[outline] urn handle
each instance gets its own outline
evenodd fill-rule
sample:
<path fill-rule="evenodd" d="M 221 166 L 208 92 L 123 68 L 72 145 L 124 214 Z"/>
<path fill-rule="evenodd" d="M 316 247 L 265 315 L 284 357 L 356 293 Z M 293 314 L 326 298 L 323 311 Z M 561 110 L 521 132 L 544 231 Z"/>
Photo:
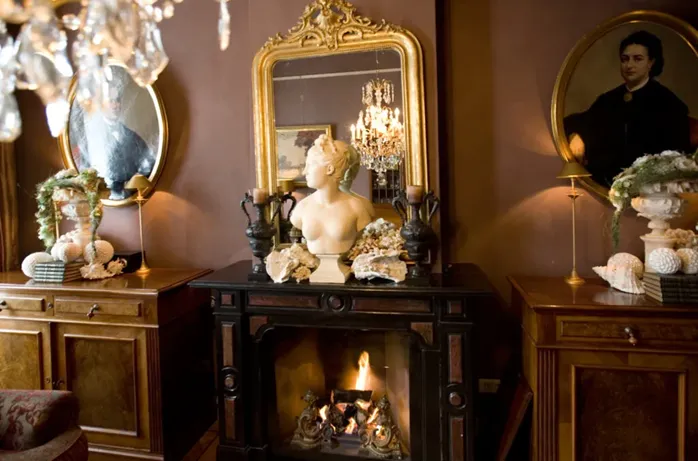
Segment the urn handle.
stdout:
<path fill-rule="evenodd" d="M 405 195 L 404 191 L 400 191 L 397 196 L 393 199 L 392 203 L 393 207 L 401 218 L 403 225 L 405 225 L 407 221 L 406 195 Z"/>
<path fill-rule="evenodd" d="M 295 197 L 290 192 L 282 196 L 282 206 L 287 200 L 292 202 L 289 210 L 285 218 L 283 219 L 288 220 L 289 220 L 297 204 L 297 201 Z"/>
<path fill-rule="evenodd" d="M 251 218 L 246 206 L 247 203 L 252 201 L 252 196 L 247 192 L 246 191 L 244 199 L 240 201 L 240 206 L 246 217 L 248 221 L 247 227 L 251 226 Z"/>
<path fill-rule="evenodd" d="M 276 209 L 272 215 L 271 218 L 271 222 L 274 223 L 278 215 L 281 213 L 283 205 L 284 200 L 283 197 L 280 197 L 276 195 L 275 195 L 269 199 L 266 203 L 268 205 L 272 203 L 276 203 L 277 204 Z"/>
<path fill-rule="evenodd" d="M 431 222 L 434 215 L 439 208 L 440 204 L 440 201 L 431 190 L 425 197 L 424 202 L 426 205 L 428 211 L 427 220 L 427 224 L 431 225 Z"/>

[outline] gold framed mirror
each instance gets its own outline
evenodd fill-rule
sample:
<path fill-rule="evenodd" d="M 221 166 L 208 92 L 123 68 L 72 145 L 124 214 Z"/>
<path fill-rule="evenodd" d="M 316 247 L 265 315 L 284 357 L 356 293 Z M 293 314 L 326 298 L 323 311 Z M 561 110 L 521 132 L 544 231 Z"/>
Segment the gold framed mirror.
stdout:
<path fill-rule="evenodd" d="M 698 149 L 698 93 L 695 89 L 698 78 L 698 31 L 685 21 L 661 12 L 641 10 L 627 13 L 608 20 L 579 41 L 568 55 L 560 71 L 554 88 L 551 115 L 554 142 L 559 155 L 566 161 L 580 161 L 593 176 L 579 179 L 591 190 L 606 199 L 614 176 L 645 154 L 656 154 L 666 150 L 677 150 L 690 155 Z"/>
<path fill-rule="evenodd" d="M 147 196 L 154 190 L 161 174 L 166 160 L 168 143 L 168 127 L 164 104 L 155 86 L 140 87 L 130 76 L 124 66 L 112 62 L 110 68 L 113 74 L 109 89 L 117 94 L 110 106 L 90 115 L 76 102 L 77 78 L 73 78 L 69 92 L 70 112 L 68 123 L 58 140 L 64 166 L 80 171 L 92 167 L 104 178 L 110 193 L 109 197 L 103 200 L 104 205 L 120 207 L 135 203 L 136 191 L 127 190 L 124 186 L 134 174 L 139 173 L 151 180 L 151 186 L 142 192 Z"/>
<path fill-rule="evenodd" d="M 390 204 L 392 192 L 409 185 L 421 185 L 428 189 L 428 178 L 422 50 L 416 37 L 407 30 L 383 21 L 376 23 L 358 14 L 355 7 L 344 0 L 315 0 L 307 6 L 298 23 L 285 35 L 278 34 L 268 40 L 255 56 L 253 68 L 254 132 L 255 138 L 256 186 L 275 194 L 282 179 L 294 179 L 297 187 L 304 187 L 301 174 L 288 178 L 288 171 L 302 172 L 305 154 L 310 146 L 303 137 L 305 133 L 314 133 L 321 129 L 330 129 L 334 138 L 350 143 L 352 138 L 351 126 L 356 123 L 362 108 L 362 88 L 367 81 L 376 79 L 389 80 L 394 86 L 393 106 L 400 110 L 404 132 L 404 155 L 399 169 L 386 172 L 387 180 L 377 189 L 373 187 L 375 176 L 362 167 L 355 181 L 353 190 L 373 201 L 378 217 L 395 220 L 396 216 Z M 300 133 L 295 148 L 289 139 L 279 141 L 279 131 L 290 126 Z"/>

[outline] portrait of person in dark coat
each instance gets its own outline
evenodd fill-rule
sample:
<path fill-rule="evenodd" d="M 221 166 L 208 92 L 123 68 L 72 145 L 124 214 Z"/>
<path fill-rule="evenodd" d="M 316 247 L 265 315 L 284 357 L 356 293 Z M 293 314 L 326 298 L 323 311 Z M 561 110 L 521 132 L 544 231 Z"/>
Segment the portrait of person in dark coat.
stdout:
<path fill-rule="evenodd" d="M 89 168 L 94 168 L 104 180 L 110 192 L 108 199 L 117 201 L 129 198 L 135 191 L 124 189 L 125 185 L 137 172 L 149 178 L 153 172 L 159 155 L 159 148 L 163 134 L 160 129 L 155 103 L 147 89 L 139 87 L 132 79 L 124 68 L 112 66 L 112 81 L 110 85 L 111 98 L 98 110 L 91 113 L 84 110 L 76 101 L 72 102 L 69 124 L 70 145 L 72 157 L 79 171 Z"/>
<path fill-rule="evenodd" d="M 623 83 L 599 96 L 586 111 L 571 114 L 564 117 L 564 129 L 572 152 L 579 161 L 584 164 L 596 182 L 607 187 L 611 185 L 615 176 L 643 155 L 660 153 L 666 150 L 673 150 L 689 154 L 693 152 L 690 126 L 689 107 L 671 90 L 656 79 L 662 74 L 665 65 L 662 41 L 656 35 L 644 30 L 639 30 L 622 39 L 618 51 L 620 73 Z"/>

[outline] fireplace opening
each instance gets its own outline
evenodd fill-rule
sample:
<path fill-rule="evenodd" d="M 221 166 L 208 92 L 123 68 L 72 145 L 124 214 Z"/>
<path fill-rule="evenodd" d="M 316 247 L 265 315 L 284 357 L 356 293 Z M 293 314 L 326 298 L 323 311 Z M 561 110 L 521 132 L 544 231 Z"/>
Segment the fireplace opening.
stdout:
<path fill-rule="evenodd" d="M 409 383 L 411 336 L 402 332 L 371 332 L 356 330 L 281 327 L 276 329 L 271 347 L 275 397 L 270 403 L 269 431 L 274 449 L 300 457 L 313 458 L 312 454 L 333 454 L 343 457 L 410 460 L 410 394 Z"/>

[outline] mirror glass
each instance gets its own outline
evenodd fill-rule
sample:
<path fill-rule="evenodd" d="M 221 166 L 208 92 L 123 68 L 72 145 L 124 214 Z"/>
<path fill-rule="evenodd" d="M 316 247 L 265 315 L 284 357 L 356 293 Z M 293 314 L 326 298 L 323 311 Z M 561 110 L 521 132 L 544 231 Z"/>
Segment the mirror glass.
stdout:
<path fill-rule="evenodd" d="M 351 126 L 357 123 L 360 111 L 364 110 L 362 99 L 362 87 L 372 79 L 388 79 L 394 86 L 394 100 L 390 107 L 400 109 L 400 121 L 404 123 L 402 63 L 400 54 L 396 50 L 384 49 L 277 61 L 273 69 L 274 124 L 276 132 L 276 159 L 278 163 L 278 180 L 292 179 L 301 192 L 308 192 L 303 174 L 307 152 L 317 137 L 323 133 L 330 133 L 333 138 L 347 143 L 351 143 Z M 387 182 L 381 185 L 376 179 L 377 175 L 362 166 L 352 186 L 353 191 L 368 198 L 375 204 L 389 204 L 400 188 L 404 187 L 404 168 L 402 163 L 397 170 L 386 172 Z"/>
<path fill-rule="evenodd" d="M 159 97 L 152 86 L 144 88 L 138 86 L 123 67 L 111 64 L 112 78 L 109 89 L 112 93 L 111 103 L 103 109 L 92 114 L 88 113 L 72 97 L 69 121 L 61 143 L 65 164 L 80 171 L 89 168 L 95 168 L 104 179 L 111 193 L 104 204 L 117 206 L 131 202 L 137 191 L 127 190 L 123 186 L 134 174 L 139 173 L 147 177 L 154 183 L 161 170 L 166 153 L 167 127 L 163 107 Z"/>
<path fill-rule="evenodd" d="M 592 180 L 604 189 L 610 187 L 615 176 L 641 156 L 671 150 L 690 154 L 698 150 L 698 94 L 695 90 L 698 77 L 698 61 L 696 52 L 689 40 L 678 31 L 665 25 L 642 21 L 630 20 L 599 32 L 587 45 L 576 62 L 570 62 L 570 67 L 562 70 L 570 73 L 566 95 L 561 95 L 564 102 L 562 114 L 564 137 L 571 153 L 592 175 Z"/>

